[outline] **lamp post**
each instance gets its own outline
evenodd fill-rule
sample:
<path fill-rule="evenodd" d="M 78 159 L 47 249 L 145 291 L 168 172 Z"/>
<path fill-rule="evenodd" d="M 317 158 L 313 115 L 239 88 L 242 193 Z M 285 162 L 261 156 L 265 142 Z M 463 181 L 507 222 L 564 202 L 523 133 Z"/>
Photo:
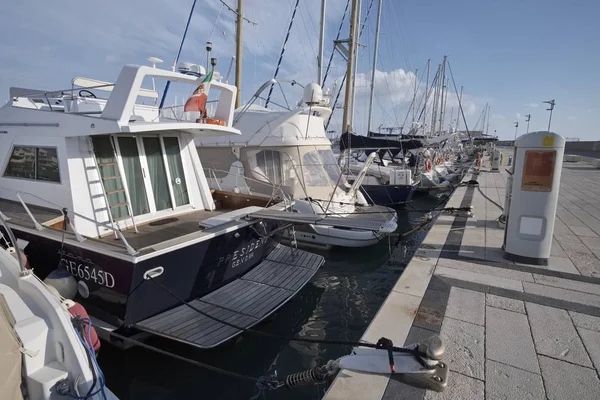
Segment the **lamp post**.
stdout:
<path fill-rule="evenodd" d="M 525 114 L 527 125 L 527 131 L 526 133 L 530 132 L 529 131 L 529 123 L 531 118 L 531 114 L 527 114 L 526 116 Z"/>
<path fill-rule="evenodd" d="M 546 110 L 550 111 L 548 126 L 548 133 L 550 130 L 551 122 L 553 110 L 555 105 L 555 99 L 553 99 L 549 101 L 545 101 L 542 103 L 546 103 L 550 105 L 550 108 Z"/>
<path fill-rule="evenodd" d="M 516 142 L 518 131 L 519 122 L 517 120 L 515 123 L 515 133 L 514 142 Z"/>

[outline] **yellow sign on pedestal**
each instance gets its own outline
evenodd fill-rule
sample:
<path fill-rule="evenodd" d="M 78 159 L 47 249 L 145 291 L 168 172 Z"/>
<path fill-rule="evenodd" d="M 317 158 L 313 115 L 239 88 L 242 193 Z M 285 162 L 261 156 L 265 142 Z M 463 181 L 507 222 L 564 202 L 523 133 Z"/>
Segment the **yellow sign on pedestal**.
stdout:
<path fill-rule="evenodd" d="M 553 147 L 554 145 L 554 136 L 544 136 L 543 139 L 543 144 L 542 142 L 543 147 Z"/>

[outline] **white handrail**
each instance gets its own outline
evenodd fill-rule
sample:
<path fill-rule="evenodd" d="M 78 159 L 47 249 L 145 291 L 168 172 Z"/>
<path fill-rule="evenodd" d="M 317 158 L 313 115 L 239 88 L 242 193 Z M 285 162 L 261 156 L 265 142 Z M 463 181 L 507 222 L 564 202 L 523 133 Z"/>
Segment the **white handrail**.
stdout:
<path fill-rule="evenodd" d="M 139 253 L 139 252 L 130 245 L 120 230 L 115 229 L 107 224 L 99 222 L 78 213 L 71 211 L 72 214 L 97 225 L 97 226 L 105 228 L 115 232 L 125 247 L 128 253 L 132 256 Z M 46 228 L 40 225 L 30 211 L 21 197 L 21 194 L 29 195 L 44 202 L 58 208 L 62 212 L 63 209 L 68 209 L 40 197 L 27 192 L 15 191 L 17 196 L 20 200 L 26 211 L 33 222 L 37 230 L 42 230 Z M 79 234 L 75 229 L 71 222 L 70 226 L 78 241 L 83 241 L 85 236 Z"/>

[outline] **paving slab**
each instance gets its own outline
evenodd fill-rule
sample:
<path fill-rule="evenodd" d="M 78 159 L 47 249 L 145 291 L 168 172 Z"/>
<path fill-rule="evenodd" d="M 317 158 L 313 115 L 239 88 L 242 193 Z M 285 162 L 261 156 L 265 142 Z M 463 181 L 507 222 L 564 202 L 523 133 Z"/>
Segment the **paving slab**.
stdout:
<path fill-rule="evenodd" d="M 439 332 L 441 328 L 448 298 L 450 292 L 428 289 L 425 293 L 422 299 L 416 316 L 413 323 L 415 326 L 434 331 Z M 435 278 L 435 275 L 432 279 L 432 282 Z"/>
<path fill-rule="evenodd" d="M 523 282 L 524 292 L 561 300 L 588 305 L 596 307 L 600 307 L 600 296 L 590 294 L 581 292 L 537 284 L 527 282 Z"/>
<path fill-rule="evenodd" d="M 566 362 L 543 356 L 539 356 L 539 359 L 548 400 L 565 400 L 569 399 L 586 400 L 597 400 L 600 392 L 600 382 L 595 370 Z"/>
<path fill-rule="evenodd" d="M 543 285 L 556 287 L 581 292 L 598 295 L 600 295 L 600 285 L 584 282 L 567 279 L 544 275 L 534 274 L 535 283 Z"/>
<path fill-rule="evenodd" d="M 381 337 L 386 337 L 390 339 L 395 343 L 404 343 L 420 304 L 420 297 L 398 292 L 391 291 L 389 295 L 362 337 L 362 340 L 368 341 L 374 343 Z"/>
<path fill-rule="evenodd" d="M 519 300 L 504 297 L 491 294 L 487 293 L 486 296 L 486 305 L 492 307 L 525 314 L 524 302 Z"/>
<path fill-rule="evenodd" d="M 589 248 L 592 249 L 600 249 L 600 238 L 588 237 L 583 237 L 579 239 Z"/>
<path fill-rule="evenodd" d="M 565 252 L 575 265 L 582 275 L 600 277 L 600 264 L 598 259 L 583 243 L 565 242 L 561 242 L 561 246 Z"/>
<path fill-rule="evenodd" d="M 581 328 L 577 328 L 586 349 L 597 371 L 600 371 L 600 332 Z"/>
<path fill-rule="evenodd" d="M 486 400 L 526 399 L 535 400 L 542 400 L 546 399 L 545 392 L 541 375 L 489 360 L 486 360 L 486 376 L 485 395 Z"/>
<path fill-rule="evenodd" d="M 592 367 L 592 364 L 567 311 L 560 309 L 544 306 L 527 302 L 526 307 L 537 353 L 562 360 L 588 367 Z"/>
<path fill-rule="evenodd" d="M 540 372 L 533 340 L 531 334 L 528 320 L 526 315 L 490 307 L 486 307 L 486 337 L 485 342 L 486 358 L 495 361 L 522 369 L 528 371 L 536 373 Z"/>
<path fill-rule="evenodd" d="M 438 266 L 458 269 L 468 271 L 494 276 L 516 280 L 531 282 L 535 282 L 532 274 L 528 272 L 524 272 L 505 268 L 500 268 L 498 267 L 465 261 L 448 259 L 441 258 L 438 262 Z M 501 262 L 506 264 L 506 260 L 502 259 Z"/>
<path fill-rule="evenodd" d="M 483 380 L 485 375 L 484 366 L 484 327 L 474 324 L 446 317 L 445 316 L 440 335 L 445 344 L 446 352 L 444 357 L 446 362 L 452 370 L 456 371 L 471 377 Z"/>
<path fill-rule="evenodd" d="M 478 292 L 460 288 L 455 287 L 451 288 L 446 310 L 446 316 L 452 318 L 484 326 L 485 321 L 485 293 Z"/>
<path fill-rule="evenodd" d="M 565 257 L 551 256 L 549 257 L 547 269 L 551 270 L 569 273 L 576 274 L 580 274 L 579 270 L 575 267 L 574 263 L 565 255 Z"/>
<path fill-rule="evenodd" d="M 435 275 L 471 282 L 513 290 L 523 291 L 523 284 L 518 280 L 504 278 L 480 273 L 438 266 L 434 272 Z"/>
<path fill-rule="evenodd" d="M 392 289 L 394 291 L 395 291 L 421 297 L 424 294 L 433 273 L 434 266 L 430 263 L 418 260 L 417 258 L 410 261 L 410 268 L 406 268 Z"/>
<path fill-rule="evenodd" d="M 569 311 L 569 315 L 571 316 L 573 322 L 576 327 L 590 330 L 599 331 L 600 333 L 600 317 L 593 316 L 572 311 Z"/>
<path fill-rule="evenodd" d="M 485 398 L 484 382 L 480 380 L 450 371 L 451 375 L 449 377 L 449 384 L 445 391 L 440 393 L 429 391 L 428 390 L 425 396 L 425 400 L 481 400 Z"/>

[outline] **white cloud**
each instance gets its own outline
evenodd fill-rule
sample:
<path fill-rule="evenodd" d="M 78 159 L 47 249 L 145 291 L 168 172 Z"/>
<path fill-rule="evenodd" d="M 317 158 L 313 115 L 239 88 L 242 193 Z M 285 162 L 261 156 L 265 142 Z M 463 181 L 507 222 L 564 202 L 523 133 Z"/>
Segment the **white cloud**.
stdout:
<path fill-rule="evenodd" d="M 526 107 L 535 108 L 539 107 L 539 104 L 537 103 L 530 103 L 523 105 Z"/>
<path fill-rule="evenodd" d="M 67 87 L 73 76 L 85 76 L 110 81 L 115 80 L 123 64 L 148 64 L 146 57 L 153 56 L 165 60 L 162 68 L 170 68 L 184 30 L 192 0 L 173 0 L 167 3 L 163 0 L 104 0 L 101 7 L 94 3 L 71 0 L 63 0 L 61 7 L 42 1 L 33 8 L 18 2 L 0 2 L 0 13 L 4 22 L 0 25 L 0 36 L 12 39 L 0 42 L 0 63 L 5 69 L 24 70 L 33 75 L 48 88 Z M 252 0 L 252 7 L 245 7 L 245 17 L 257 22 L 256 26 L 247 23 L 243 25 L 244 64 L 243 89 L 244 101 L 265 81 L 273 75 L 291 15 L 293 2 L 277 0 Z M 212 56 L 219 58 L 218 68 L 224 75 L 235 52 L 235 14 L 223 8 L 216 24 L 221 4 L 217 1 L 197 2 L 180 60 L 200 63 L 205 56 L 205 44 L 214 28 Z M 303 82 L 316 79 L 316 58 L 320 0 L 303 0 L 299 7 L 280 71 L 280 77 L 296 79 Z M 331 50 L 331 36 L 335 34 L 346 2 L 342 0 L 329 0 L 327 10 L 327 37 L 326 58 Z M 9 75 L 10 81 L 3 79 L 0 85 L 0 100 L 8 95 L 8 86 L 31 85 L 30 81 L 18 79 L 20 75 Z M 89 21 L 82 30 L 79 21 Z"/>
<path fill-rule="evenodd" d="M 516 113 L 515 118 L 520 119 L 522 116 L 520 113 Z"/>
<path fill-rule="evenodd" d="M 577 121 L 579 119 L 575 116 L 569 116 L 568 115 L 567 120 L 573 121 Z"/>
<path fill-rule="evenodd" d="M 492 114 L 492 118 L 500 120 L 506 120 L 509 118 L 505 115 L 499 114 Z"/>

